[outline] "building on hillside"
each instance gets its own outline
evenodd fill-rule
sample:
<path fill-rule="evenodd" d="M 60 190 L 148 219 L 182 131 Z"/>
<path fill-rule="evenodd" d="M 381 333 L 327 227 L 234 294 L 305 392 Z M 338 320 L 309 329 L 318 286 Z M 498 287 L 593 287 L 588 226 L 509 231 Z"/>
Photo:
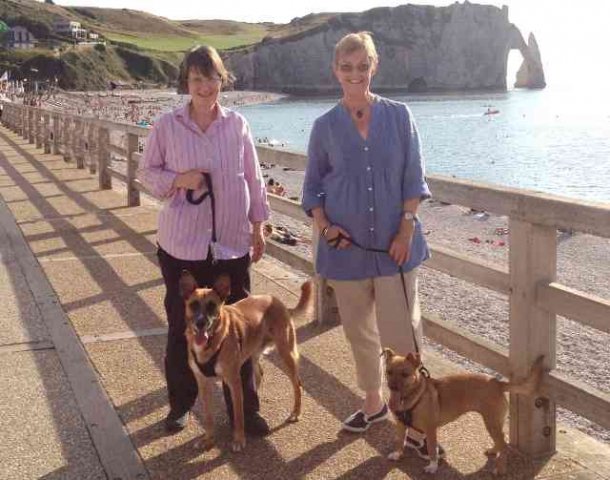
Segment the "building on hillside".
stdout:
<path fill-rule="evenodd" d="M 34 48 L 38 42 L 34 35 L 28 31 L 25 27 L 16 25 L 11 27 L 6 37 L 6 43 L 9 48 L 22 49 L 27 49 Z"/>
<path fill-rule="evenodd" d="M 85 40 L 87 37 L 87 30 L 82 28 L 80 22 L 75 21 L 63 20 L 56 20 L 53 24 L 53 28 L 55 33 L 62 35 L 68 36 L 76 40 Z"/>

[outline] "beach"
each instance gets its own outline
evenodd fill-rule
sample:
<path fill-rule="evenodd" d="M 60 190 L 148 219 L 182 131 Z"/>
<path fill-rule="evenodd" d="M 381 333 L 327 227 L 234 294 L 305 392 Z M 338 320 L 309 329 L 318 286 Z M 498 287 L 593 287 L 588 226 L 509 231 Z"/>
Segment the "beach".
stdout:
<path fill-rule="evenodd" d="M 188 99 L 188 95 L 177 94 L 174 89 L 128 90 L 117 89 L 112 91 L 78 92 L 58 91 L 43 100 L 42 107 L 69 111 L 75 114 L 147 126 L 153 125 L 156 119 L 162 114 L 185 103 Z M 220 97 L 220 102 L 223 106 L 231 108 L 262 103 L 276 102 L 287 95 L 269 92 L 249 91 L 222 91 Z"/>

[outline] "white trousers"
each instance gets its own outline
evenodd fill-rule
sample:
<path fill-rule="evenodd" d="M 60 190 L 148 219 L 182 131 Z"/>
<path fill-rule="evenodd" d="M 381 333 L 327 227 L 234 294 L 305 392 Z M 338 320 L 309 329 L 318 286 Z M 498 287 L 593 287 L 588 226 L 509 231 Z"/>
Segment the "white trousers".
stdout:
<path fill-rule="evenodd" d="M 417 268 L 404 274 L 408 300 L 407 306 L 400 274 L 353 281 L 328 280 L 328 283 L 334 290 L 344 331 L 354 356 L 358 386 L 365 391 L 376 390 L 382 386 L 382 359 L 380 355 L 383 348 L 390 348 L 402 355 L 415 351 L 414 332 L 417 340 L 417 345 L 421 351 L 422 341 L 422 331 L 421 316 L 417 285 Z"/>

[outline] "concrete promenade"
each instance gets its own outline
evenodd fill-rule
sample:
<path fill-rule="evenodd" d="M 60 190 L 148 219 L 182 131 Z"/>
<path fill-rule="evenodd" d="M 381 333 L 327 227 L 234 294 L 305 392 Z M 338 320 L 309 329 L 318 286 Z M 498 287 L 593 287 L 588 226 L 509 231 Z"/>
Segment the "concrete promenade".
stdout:
<path fill-rule="evenodd" d="M 187 429 L 173 437 L 164 435 L 162 421 L 167 410 L 162 364 L 166 326 L 163 309 L 163 286 L 155 255 L 156 205 L 127 208 L 124 191 L 99 191 L 97 178 L 54 155 L 46 154 L 7 129 L 0 126 L 0 377 L 0 479 L 191 479 L 195 478 L 324 479 L 432 478 L 422 472 L 426 463 L 409 450 L 397 464 L 387 460 L 393 434 L 391 422 L 376 425 L 363 435 L 340 433 L 340 421 L 360 405 L 350 354 L 339 326 L 320 326 L 303 318 L 297 325 L 304 393 L 303 417 L 297 424 L 285 424 L 291 405 L 291 387 L 274 352 L 265 358 L 263 387 L 261 392 L 262 412 L 272 425 L 272 434 L 264 439 L 250 440 L 243 454 L 230 452 L 231 433 L 218 387 L 215 393 L 217 447 L 204 453 L 196 446 L 202 430 L 198 405 Z M 508 479 L 610 479 L 610 448 L 576 431 L 559 426 L 557 455 L 533 461 L 511 451 Z M 483 451 L 492 444 L 478 415 L 469 414 L 439 432 L 448 455 L 439 468 L 436 479 L 491 479 L 491 470 Z M 292 305 L 303 277 L 267 257 L 254 267 L 254 292 L 273 293 Z M 434 377 L 458 370 L 437 355 L 428 354 L 425 362 Z"/>

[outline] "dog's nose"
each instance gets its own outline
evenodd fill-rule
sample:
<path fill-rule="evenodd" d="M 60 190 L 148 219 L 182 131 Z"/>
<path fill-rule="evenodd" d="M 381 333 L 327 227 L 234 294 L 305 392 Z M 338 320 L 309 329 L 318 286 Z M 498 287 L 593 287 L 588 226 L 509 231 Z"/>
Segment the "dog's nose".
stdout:
<path fill-rule="evenodd" d="M 200 314 L 196 316 L 194 321 L 196 328 L 200 330 L 204 328 L 205 324 L 205 319 L 203 315 L 201 314 Z"/>

